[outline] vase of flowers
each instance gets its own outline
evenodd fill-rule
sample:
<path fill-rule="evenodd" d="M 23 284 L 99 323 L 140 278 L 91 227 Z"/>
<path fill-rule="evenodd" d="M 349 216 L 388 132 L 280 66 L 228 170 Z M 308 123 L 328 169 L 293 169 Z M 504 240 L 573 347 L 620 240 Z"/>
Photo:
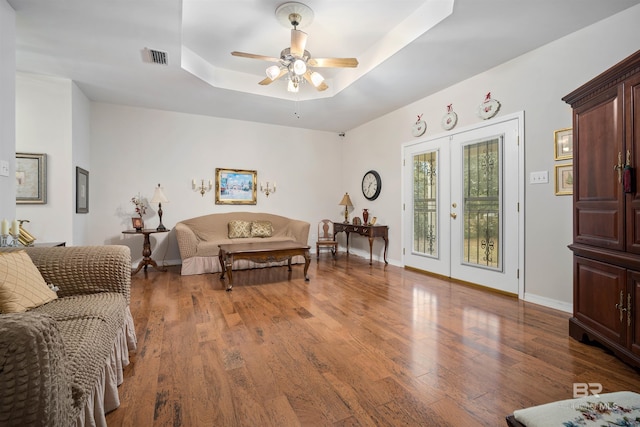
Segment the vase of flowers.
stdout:
<path fill-rule="evenodd" d="M 135 210 L 138 215 L 138 218 L 132 218 L 132 222 L 133 226 L 137 231 L 141 231 L 144 227 L 143 216 L 146 212 L 147 206 L 146 202 L 139 195 L 132 197 L 131 201 L 135 206 Z"/>

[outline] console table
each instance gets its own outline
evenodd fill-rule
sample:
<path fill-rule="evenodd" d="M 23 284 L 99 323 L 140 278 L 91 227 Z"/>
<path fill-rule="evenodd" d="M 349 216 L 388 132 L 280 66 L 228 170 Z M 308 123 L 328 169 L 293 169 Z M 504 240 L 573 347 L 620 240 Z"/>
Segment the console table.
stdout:
<path fill-rule="evenodd" d="M 124 234 L 135 234 L 144 236 L 143 250 L 142 254 L 143 258 L 138 265 L 136 269 L 132 274 L 132 276 L 138 272 L 144 267 L 145 272 L 147 270 L 147 266 L 150 265 L 156 269 L 160 271 L 167 271 L 166 267 L 159 267 L 156 262 L 151 257 L 152 252 L 150 242 L 150 234 L 157 233 L 162 233 L 169 232 L 168 228 L 165 230 L 149 229 L 143 229 L 139 231 L 135 230 L 126 230 L 121 232 Z"/>
<path fill-rule="evenodd" d="M 388 240 L 388 226 L 384 225 L 357 225 L 338 222 L 334 222 L 334 240 L 336 239 L 336 235 L 340 232 L 346 233 L 346 239 L 347 253 L 349 253 L 349 236 L 351 232 L 363 236 L 368 237 L 369 241 L 370 257 L 370 266 L 372 263 L 372 256 L 373 242 L 375 237 L 381 237 L 384 241 L 384 262 L 388 264 L 387 258 Z"/>

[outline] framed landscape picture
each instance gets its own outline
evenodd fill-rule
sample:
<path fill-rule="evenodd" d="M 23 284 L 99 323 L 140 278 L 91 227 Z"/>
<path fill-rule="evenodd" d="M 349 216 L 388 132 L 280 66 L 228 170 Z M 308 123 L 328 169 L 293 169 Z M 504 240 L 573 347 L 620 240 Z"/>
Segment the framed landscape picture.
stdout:
<path fill-rule="evenodd" d="M 573 195 L 573 167 L 572 162 L 568 164 L 555 165 L 555 195 Z"/>
<path fill-rule="evenodd" d="M 554 156 L 555 160 L 571 159 L 573 156 L 573 147 L 572 128 L 559 129 L 561 130 L 554 131 Z"/>
<path fill-rule="evenodd" d="M 22 153 L 16 153 L 16 204 L 46 204 L 46 191 L 47 181 L 46 176 L 47 172 L 46 165 L 46 154 Z"/>
<path fill-rule="evenodd" d="M 89 172 L 86 170 L 76 166 L 76 213 L 89 213 Z"/>
<path fill-rule="evenodd" d="M 255 205 L 257 202 L 257 191 L 256 187 L 257 179 L 257 172 L 254 170 L 228 169 L 216 168 L 215 195 L 215 204 L 250 204 Z"/>

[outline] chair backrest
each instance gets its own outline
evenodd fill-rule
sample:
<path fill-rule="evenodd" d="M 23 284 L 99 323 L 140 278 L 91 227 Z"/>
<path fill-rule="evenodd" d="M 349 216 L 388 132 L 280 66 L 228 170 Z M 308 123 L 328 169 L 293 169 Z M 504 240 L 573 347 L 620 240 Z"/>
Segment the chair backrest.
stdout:
<path fill-rule="evenodd" d="M 322 219 L 318 224 L 318 240 L 333 240 L 333 235 L 334 231 L 333 226 L 333 221 L 326 219 Z"/>

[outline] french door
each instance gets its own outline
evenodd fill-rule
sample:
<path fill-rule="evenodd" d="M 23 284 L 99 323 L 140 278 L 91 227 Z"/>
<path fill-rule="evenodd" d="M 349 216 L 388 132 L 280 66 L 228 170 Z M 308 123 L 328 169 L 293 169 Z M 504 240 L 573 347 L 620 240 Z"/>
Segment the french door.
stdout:
<path fill-rule="evenodd" d="M 403 243 L 404 265 L 507 292 L 522 295 L 519 283 L 522 248 L 521 200 L 522 164 L 520 140 L 523 118 L 520 114 L 492 123 L 487 123 L 452 134 L 404 146 L 403 199 Z"/>

